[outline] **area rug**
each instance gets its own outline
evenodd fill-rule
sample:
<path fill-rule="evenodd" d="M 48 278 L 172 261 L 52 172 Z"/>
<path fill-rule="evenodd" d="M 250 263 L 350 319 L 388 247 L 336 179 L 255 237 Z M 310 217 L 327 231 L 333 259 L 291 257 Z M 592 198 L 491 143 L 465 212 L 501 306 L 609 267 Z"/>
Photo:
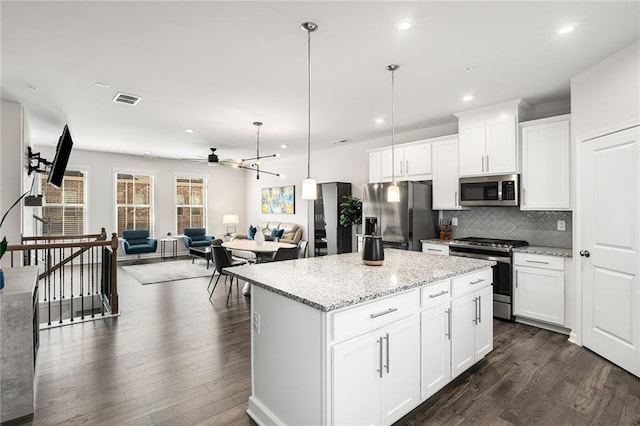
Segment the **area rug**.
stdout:
<path fill-rule="evenodd" d="M 139 282 L 144 285 L 207 276 L 211 276 L 214 270 L 213 264 L 209 262 L 209 269 L 206 268 L 207 262 L 202 259 L 195 259 L 194 263 L 190 260 L 182 260 L 158 262 L 123 266 L 122 268 Z"/>

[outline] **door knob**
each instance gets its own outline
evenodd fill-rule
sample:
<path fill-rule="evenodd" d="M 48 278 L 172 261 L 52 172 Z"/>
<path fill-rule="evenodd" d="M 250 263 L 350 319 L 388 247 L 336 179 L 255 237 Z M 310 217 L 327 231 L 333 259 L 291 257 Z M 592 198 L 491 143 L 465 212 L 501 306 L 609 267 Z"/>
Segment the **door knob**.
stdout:
<path fill-rule="evenodd" d="M 580 256 L 587 257 L 591 256 L 590 255 L 590 252 L 587 250 L 582 250 L 579 252 Z"/>

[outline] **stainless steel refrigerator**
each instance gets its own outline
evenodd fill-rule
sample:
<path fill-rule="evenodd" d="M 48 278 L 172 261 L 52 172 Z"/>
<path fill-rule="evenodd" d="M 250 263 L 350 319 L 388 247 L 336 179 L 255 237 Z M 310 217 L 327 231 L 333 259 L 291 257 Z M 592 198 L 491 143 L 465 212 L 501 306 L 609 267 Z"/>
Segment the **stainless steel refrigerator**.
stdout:
<path fill-rule="evenodd" d="M 382 236 L 385 247 L 421 251 L 421 245 L 420 240 L 424 239 L 435 238 L 437 234 L 438 220 L 438 212 L 432 210 L 432 182 L 416 182 L 405 181 L 397 183 L 400 190 L 400 203 L 390 203 L 386 201 L 388 183 L 365 184 L 363 192 L 363 223 L 367 223 L 367 218 L 375 218 L 377 234 Z"/>

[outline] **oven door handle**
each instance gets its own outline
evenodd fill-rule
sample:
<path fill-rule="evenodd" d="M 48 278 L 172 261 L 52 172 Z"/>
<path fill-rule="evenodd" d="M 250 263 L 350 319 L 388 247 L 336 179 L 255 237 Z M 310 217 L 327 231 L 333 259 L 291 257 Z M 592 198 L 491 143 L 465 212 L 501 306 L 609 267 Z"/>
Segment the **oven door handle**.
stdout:
<path fill-rule="evenodd" d="M 486 255 L 473 253 L 461 252 L 450 250 L 450 255 L 453 256 L 465 257 L 469 258 L 494 261 L 501 263 L 511 264 L 511 257 L 495 256 Z"/>

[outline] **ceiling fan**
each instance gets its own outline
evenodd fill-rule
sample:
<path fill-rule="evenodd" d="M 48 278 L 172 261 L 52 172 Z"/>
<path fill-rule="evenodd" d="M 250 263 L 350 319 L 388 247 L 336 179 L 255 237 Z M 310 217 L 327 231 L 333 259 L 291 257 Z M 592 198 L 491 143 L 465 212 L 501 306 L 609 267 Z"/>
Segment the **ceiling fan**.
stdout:
<path fill-rule="evenodd" d="M 240 161 L 232 159 L 220 159 L 216 152 L 217 148 L 210 147 L 211 152 L 208 156 L 204 157 L 205 156 L 200 156 L 197 158 L 190 158 L 186 160 L 202 163 L 206 163 L 210 166 L 226 165 L 231 166 L 238 166 L 242 163 Z"/>

